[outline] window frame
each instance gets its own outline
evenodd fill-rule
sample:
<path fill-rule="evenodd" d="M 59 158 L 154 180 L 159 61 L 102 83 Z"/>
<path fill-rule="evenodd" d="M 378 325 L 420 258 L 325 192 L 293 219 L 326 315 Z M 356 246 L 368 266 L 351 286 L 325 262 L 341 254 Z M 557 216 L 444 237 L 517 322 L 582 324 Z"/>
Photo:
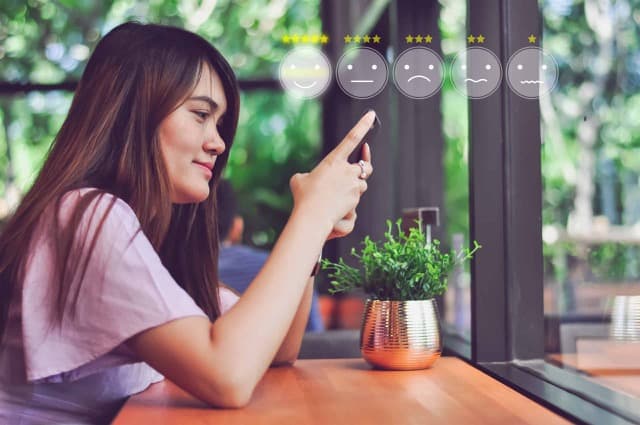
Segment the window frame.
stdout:
<path fill-rule="evenodd" d="M 489 98 L 469 101 L 470 137 L 469 182 L 470 204 L 469 210 L 471 239 L 484 245 L 472 262 L 470 362 L 497 379 L 572 420 L 591 423 L 619 423 L 640 422 L 640 406 L 636 399 L 588 380 L 582 375 L 547 363 L 544 359 L 544 328 L 542 233 L 542 195 L 540 105 L 538 101 L 521 98 L 512 92 L 504 79 L 499 89 Z M 528 45 L 527 36 L 535 34 L 542 45 L 542 16 L 537 0 L 467 0 L 468 32 L 486 36 L 485 46 L 494 52 L 504 65 L 515 51 Z"/>

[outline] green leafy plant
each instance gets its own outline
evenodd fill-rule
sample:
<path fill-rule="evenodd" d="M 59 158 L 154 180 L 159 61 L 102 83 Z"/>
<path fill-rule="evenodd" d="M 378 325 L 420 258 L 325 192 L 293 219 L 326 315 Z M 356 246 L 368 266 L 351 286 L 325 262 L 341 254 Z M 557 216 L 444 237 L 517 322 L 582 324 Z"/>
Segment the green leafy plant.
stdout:
<path fill-rule="evenodd" d="M 417 227 L 411 228 L 408 237 L 401 229 L 402 220 L 398 219 L 396 223 L 397 235 L 394 235 L 392 222 L 388 219 L 384 242 L 373 242 L 368 235 L 362 242 L 364 246 L 359 253 L 353 247 L 350 254 L 359 260 L 360 268 L 348 266 L 341 257 L 337 264 L 326 259 L 322 263 L 323 270 L 329 270 L 330 285 L 329 293 L 333 294 L 362 288 L 372 299 L 405 301 L 410 300 L 426 300 L 442 294 L 447 288 L 447 277 L 455 265 L 472 258 L 474 253 L 481 247 L 475 240 L 473 249 L 465 248 L 457 252 L 442 253 L 440 249 L 440 242 L 434 239 L 429 245 L 419 221 Z"/>

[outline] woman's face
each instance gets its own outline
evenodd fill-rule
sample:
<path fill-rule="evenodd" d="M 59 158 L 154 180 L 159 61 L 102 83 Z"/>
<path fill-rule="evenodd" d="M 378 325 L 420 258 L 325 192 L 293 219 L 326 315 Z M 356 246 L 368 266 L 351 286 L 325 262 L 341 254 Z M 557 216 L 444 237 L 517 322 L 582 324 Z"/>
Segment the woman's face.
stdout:
<path fill-rule="evenodd" d="M 217 157 L 225 151 L 225 144 L 220 135 L 219 130 L 227 105 L 222 84 L 218 75 L 205 65 L 199 80 L 194 90 L 182 104 L 162 121 L 158 130 L 160 147 L 168 170 L 171 186 L 171 202 L 176 203 L 196 203 L 204 201 L 209 195 L 209 184 Z"/>

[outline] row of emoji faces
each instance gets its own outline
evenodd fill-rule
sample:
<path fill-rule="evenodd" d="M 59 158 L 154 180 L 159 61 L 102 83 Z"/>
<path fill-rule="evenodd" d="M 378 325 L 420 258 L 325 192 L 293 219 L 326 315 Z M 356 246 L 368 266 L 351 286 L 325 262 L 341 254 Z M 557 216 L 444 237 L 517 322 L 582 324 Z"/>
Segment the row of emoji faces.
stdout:
<path fill-rule="evenodd" d="M 388 83 L 388 64 L 384 57 L 376 50 L 366 47 L 358 47 L 346 51 L 337 62 L 336 79 L 343 92 L 356 99 L 367 99 L 378 95 Z M 392 68 L 395 86 L 406 96 L 416 99 L 426 99 L 438 92 L 444 81 L 444 62 L 436 52 L 426 47 L 413 47 L 402 52 L 395 61 Z M 284 57 L 280 65 L 280 79 L 283 86 L 291 95 L 303 98 L 314 98 L 322 94 L 330 84 L 332 72 L 330 63 L 321 50 L 311 47 L 295 48 Z M 451 80 L 455 88 L 462 94 L 475 99 L 487 97 L 496 91 L 503 78 L 502 66 L 494 53 L 484 47 L 471 47 L 457 54 L 451 65 Z M 537 47 L 526 47 L 515 52 L 508 61 L 506 74 L 509 87 L 520 96 L 526 98 L 536 98 L 551 91 L 555 87 L 558 77 L 558 66 L 553 57 Z"/>

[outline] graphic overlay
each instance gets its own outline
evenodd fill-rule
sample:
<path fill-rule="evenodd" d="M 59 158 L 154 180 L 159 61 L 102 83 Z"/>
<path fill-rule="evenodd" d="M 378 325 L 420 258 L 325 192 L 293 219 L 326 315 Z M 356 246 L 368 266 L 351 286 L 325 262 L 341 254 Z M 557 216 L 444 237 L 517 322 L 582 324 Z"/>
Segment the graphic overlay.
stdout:
<path fill-rule="evenodd" d="M 339 60 L 336 69 L 336 74 L 339 85 L 345 94 L 357 99 L 367 99 L 376 96 L 383 90 L 387 83 L 388 79 L 388 66 L 386 60 L 380 53 L 373 49 L 366 47 L 357 47 L 349 50 L 344 53 Z"/>
<path fill-rule="evenodd" d="M 454 59 L 451 66 L 451 78 L 454 86 L 458 92 L 473 99 L 481 99 L 489 96 L 495 92 L 501 83 L 502 75 L 502 68 L 498 59 L 494 53 L 483 47 L 470 47 L 458 54 Z"/>
<path fill-rule="evenodd" d="M 508 62 L 506 71 L 508 84 L 512 91 L 521 97 L 529 99 L 533 99 L 551 92 L 555 87 L 558 81 L 559 70 L 557 63 L 553 57 L 538 47 L 531 46 L 520 49 L 512 55 Z"/>
<path fill-rule="evenodd" d="M 413 47 L 399 54 L 394 65 L 393 70 L 394 83 L 399 90 L 406 96 L 415 99 L 425 99 L 430 97 L 439 91 L 443 83 L 444 67 L 443 62 L 439 55 L 431 49 L 424 47 Z"/>
<path fill-rule="evenodd" d="M 280 82 L 287 93 L 295 97 L 305 99 L 310 99 L 320 96 L 327 88 L 331 80 L 332 71 L 331 66 L 326 56 L 318 49 L 314 47 L 307 46 L 303 47 L 297 47 L 286 54 L 280 64 L 279 73 Z"/>

